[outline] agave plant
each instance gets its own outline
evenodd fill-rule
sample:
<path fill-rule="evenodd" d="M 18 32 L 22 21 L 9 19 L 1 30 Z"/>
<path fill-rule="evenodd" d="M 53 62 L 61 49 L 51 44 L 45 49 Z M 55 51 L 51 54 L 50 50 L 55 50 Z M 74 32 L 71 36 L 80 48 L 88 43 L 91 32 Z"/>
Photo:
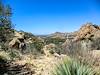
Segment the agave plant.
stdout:
<path fill-rule="evenodd" d="M 63 61 L 57 64 L 56 65 L 54 69 L 51 73 L 51 75 L 96 75 L 95 71 L 87 65 L 83 65 L 83 64 L 74 60 L 68 59 L 64 59 Z"/>

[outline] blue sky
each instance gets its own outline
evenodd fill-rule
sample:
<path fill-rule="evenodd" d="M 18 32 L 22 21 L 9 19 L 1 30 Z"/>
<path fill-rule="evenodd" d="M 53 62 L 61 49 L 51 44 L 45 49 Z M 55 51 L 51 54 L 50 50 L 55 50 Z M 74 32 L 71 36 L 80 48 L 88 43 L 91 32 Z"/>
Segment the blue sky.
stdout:
<path fill-rule="evenodd" d="M 11 6 L 13 10 L 13 14 L 12 18 L 13 24 L 17 25 L 14 27 L 18 30 L 25 30 L 23 31 L 31 32 L 35 34 L 47 34 L 55 32 L 72 32 L 78 30 L 81 26 L 82 25 L 88 22 L 92 22 L 92 23 L 100 25 L 100 0 L 5 0 L 5 2 Z"/>

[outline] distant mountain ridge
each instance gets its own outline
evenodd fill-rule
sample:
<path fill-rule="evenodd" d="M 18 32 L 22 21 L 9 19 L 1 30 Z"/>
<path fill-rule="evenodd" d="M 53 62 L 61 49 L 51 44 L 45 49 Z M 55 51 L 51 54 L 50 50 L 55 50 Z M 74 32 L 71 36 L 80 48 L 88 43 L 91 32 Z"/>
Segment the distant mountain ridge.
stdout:
<path fill-rule="evenodd" d="M 80 38 L 80 40 L 86 38 L 91 38 L 95 37 L 100 38 L 100 26 L 99 25 L 91 24 L 93 23 L 89 23 L 85 24 L 78 30 L 74 32 L 68 32 L 70 33 L 66 32 L 64 33 L 60 32 L 56 32 L 51 34 L 43 35 L 34 35 L 31 33 L 23 32 L 19 31 L 21 32 L 15 31 L 19 33 L 24 33 L 24 35 L 27 35 L 27 38 L 37 37 L 44 38 L 49 38 L 47 37 L 52 38 L 65 38 L 63 39 L 71 38 L 75 40 L 79 40 Z"/>

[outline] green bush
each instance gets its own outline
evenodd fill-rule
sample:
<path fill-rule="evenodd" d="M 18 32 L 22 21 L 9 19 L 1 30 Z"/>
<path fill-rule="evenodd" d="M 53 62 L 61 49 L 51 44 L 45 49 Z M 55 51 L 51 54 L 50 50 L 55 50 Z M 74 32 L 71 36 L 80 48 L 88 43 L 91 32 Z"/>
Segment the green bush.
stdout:
<path fill-rule="evenodd" d="M 12 37 L 13 33 L 13 25 L 11 19 L 12 14 L 12 10 L 10 6 L 5 4 L 6 3 L 2 2 L 4 0 L 0 0 L 0 42 L 4 42 L 4 43 L 8 41 L 10 41 L 8 40 Z"/>
<path fill-rule="evenodd" d="M 66 39 L 58 38 L 54 38 L 48 37 L 46 38 L 45 39 L 45 43 L 48 44 L 53 43 L 57 45 L 60 45 L 66 41 Z"/>
<path fill-rule="evenodd" d="M 9 50 L 9 52 L 8 52 L 11 59 L 11 60 L 20 59 L 21 59 L 22 53 L 21 55 L 20 51 L 16 50 L 12 49 L 14 50 Z"/>
<path fill-rule="evenodd" d="M 42 49 L 44 45 L 43 42 L 39 42 L 37 41 L 35 42 L 34 43 L 34 47 L 38 50 L 36 51 L 41 51 L 41 49 Z"/>
<path fill-rule="evenodd" d="M 65 59 L 57 65 L 55 67 L 53 71 L 51 71 L 51 75 L 96 75 L 96 72 L 91 68 L 87 65 L 85 65 L 76 61 L 69 59 Z"/>

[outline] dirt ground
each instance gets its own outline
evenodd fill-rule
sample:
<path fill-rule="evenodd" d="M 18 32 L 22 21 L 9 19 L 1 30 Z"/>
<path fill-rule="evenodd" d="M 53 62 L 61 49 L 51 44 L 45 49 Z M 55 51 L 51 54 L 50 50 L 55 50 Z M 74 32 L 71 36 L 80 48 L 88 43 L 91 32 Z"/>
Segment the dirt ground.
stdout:
<path fill-rule="evenodd" d="M 23 55 L 22 58 L 22 60 L 17 61 L 13 62 L 14 64 L 23 65 L 27 64 L 27 68 L 28 67 L 32 70 L 30 71 L 34 71 L 34 73 L 30 75 L 50 75 L 50 71 L 54 68 L 53 67 L 57 62 L 58 61 L 62 59 L 63 59 L 64 55 L 60 56 L 61 55 L 55 55 L 47 57 L 43 55 L 38 57 L 39 58 L 34 58 L 33 56 L 29 55 Z M 27 75 L 27 74 L 26 73 L 26 75 Z"/>

